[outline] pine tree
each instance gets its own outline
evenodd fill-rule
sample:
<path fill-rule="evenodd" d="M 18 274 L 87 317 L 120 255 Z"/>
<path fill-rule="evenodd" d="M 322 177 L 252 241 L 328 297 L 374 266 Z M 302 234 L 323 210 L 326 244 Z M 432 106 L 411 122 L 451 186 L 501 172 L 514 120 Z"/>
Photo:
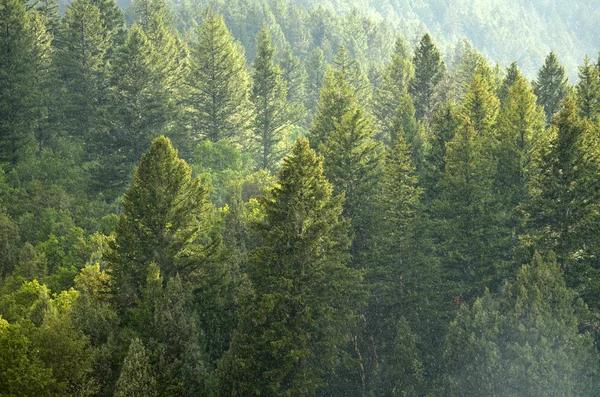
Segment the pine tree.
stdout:
<path fill-rule="evenodd" d="M 190 167 L 182 160 L 178 159 L 177 152 L 167 138 L 160 137 L 153 142 L 148 152 L 143 155 L 133 184 L 125 194 L 122 214 L 117 225 L 115 241 L 112 245 L 112 251 L 107 254 L 112 276 L 114 300 L 121 311 L 131 308 L 135 308 L 145 285 L 148 266 L 152 264 L 159 267 L 162 277 L 166 280 L 178 273 L 183 277 L 188 277 L 201 264 L 202 250 L 192 245 L 196 237 L 207 226 L 208 200 L 208 192 L 206 187 L 200 183 L 199 179 L 192 179 Z"/>
<path fill-rule="evenodd" d="M 167 90 L 169 84 L 164 81 L 169 79 L 158 66 L 158 55 L 143 31 L 137 24 L 129 30 L 126 42 L 115 50 L 114 58 L 110 66 L 110 74 L 109 111 L 112 116 L 108 128 L 109 138 L 105 138 L 100 142 L 106 159 L 98 171 L 103 190 L 109 192 L 111 187 L 117 195 L 128 181 L 136 163 L 155 138 L 166 133 L 174 117 L 174 103 Z"/>
<path fill-rule="evenodd" d="M 440 190 L 439 184 L 445 174 L 447 145 L 453 139 L 459 124 L 458 115 L 458 111 L 453 102 L 449 101 L 440 105 L 432 115 L 430 146 L 425 158 L 424 172 L 422 173 L 421 184 L 424 188 L 424 198 L 425 202 L 430 203 L 435 199 L 439 198 Z"/>
<path fill-rule="evenodd" d="M 555 117 L 548 138 L 540 144 L 534 158 L 534 171 L 530 185 L 530 196 L 524 206 L 527 213 L 530 243 L 539 249 L 550 249 L 555 252 L 560 264 L 564 266 L 567 285 L 581 292 L 584 299 L 592 308 L 596 310 L 600 288 L 596 281 L 598 272 L 596 260 L 597 235 L 595 225 L 597 221 L 597 208 L 600 198 L 595 188 L 597 175 L 600 165 L 599 148 L 595 133 L 589 123 L 579 118 L 575 101 L 569 96 Z"/>
<path fill-rule="evenodd" d="M 91 0 L 76 0 L 69 5 L 59 31 L 59 44 L 56 57 L 56 65 L 63 88 L 65 92 L 62 102 L 62 123 L 59 127 L 70 136 L 78 138 L 85 144 L 90 157 L 95 149 L 91 145 L 101 132 L 106 109 L 107 83 L 107 53 L 111 44 L 111 34 L 106 27 L 101 17 L 99 8 L 93 4 Z"/>
<path fill-rule="evenodd" d="M 488 150 L 493 145 L 491 137 L 477 132 L 469 119 L 463 117 L 453 139 L 446 146 L 445 173 L 440 184 L 440 199 L 434 203 L 433 212 L 439 223 L 438 233 L 437 237 L 440 241 L 440 253 L 450 283 L 447 295 L 460 296 L 468 301 L 487 286 L 496 286 L 503 279 L 499 269 L 507 259 L 507 237 L 511 233 L 503 227 L 504 215 L 498 205 L 498 199 L 493 193 L 492 185 L 495 162 Z"/>
<path fill-rule="evenodd" d="M 59 6 L 56 0 L 42 0 L 37 2 L 37 6 L 36 9 L 42 17 L 45 24 L 46 30 L 51 37 L 54 38 L 57 36 L 60 23 Z"/>
<path fill-rule="evenodd" d="M 538 73 L 537 80 L 534 85 L 534 92 L 538 99 L 538 105 L 543 106 L 546 116 L 546 123 L 549 125 L 553 116 L 559 109 L 559 104 L 566 96 L 569 90 L 568 81 L 564 67 L 560 65 L 557 56 L 551 51 L 546 58 L 544 64 Z"/>
<path fill-rule="evenodd" d="M 392 142 L 396 141 L 398 135 L 402 135 L 411 150 L 411 159 L 412 163 L 420 173 L 423 169 L 426 142 L 425 129 L 423 123 L 417 122 L 416 113 L 411 96 L 406 93 L 399 98 L 399 104 L 391 116 L 391 133 L 390 137 Z"/>
<path fill-rule="evenodd" d="M 411 82 L 414 77 L 414 71 L 413 66 L 404 42 L 400 36 L 396 41 L 391 61 L 384 70 L 381 85 L 375 93 L 373 112 L 378 121 L 378 125 L 385 142 L 393 142 L 393 136 L 399 132 L 393 120 L 393 115 L 400 111 L 400 106 L 404 107 Z M 411 99 L 411 107 L 413 107 Z"/>
<path fill-rule="evenodd" d="M 332 196 L 333 189 L 323 176 L 322 161 L 309 146 L 308 141 L 298 140 L 289 156 L 285 158 L 278 184 L 263 202 L 265 218 L 260 224 L 261 246 L 252 253 L 249 275 L 253 290 L 243 301 L 239 318 L 238 330 L 233 338 L 230 350 L 220 365 L 221 382 L 220 389 L 223 396 L 270 395 L 313 396 L 324 383 L 324 379 L 339 356 L 340 350 L 347 342 L 348 330 L 362 301 L 359 273 L 346 267 L 348 243 L 346 223 L 340 220 L 343 200 L 341 196 Z"/>
<path fill-rule="evenodd" d="M 127 355 L 123 364 L 119 378 L 116 385 L 114 397 L 152 397 L 157 395 L 156 390 L 156 381 L 153 375 L 147 354 L 143 344 L 137 337 L 131 341 Z"/>
<path fill-rule="evenodd" d="M 522 217 L 516 207 L 527 199 L 529 181 L 532 173 L 532 156 L 540 142 L 544 141 L 545 116 L 542 108 L 537 105 L 535 95 L 527 80 L 519 74 L 509 90 L 503 107 L 499 114 L 497 130 L 499 140 L 498 153 L 498 164 L 496 174 L 496 192 L 503 197 L 506 210 L 512 212 L 515 217 L 520 219 L 512 226 L 522 228 Z M 522 233 L 522 229 L 517 229 L 517 235 Z"/>
<path fill-rule="evenodd" d="M 579 332 L 582 316 L 590 315 L 587 309 L 572 290 L 567 288 L 559 267 L 551 254 L 545 262 L 536 252 L 530 265 L 524 265 L 517 274 L 516 280 L 506 285 L 500 296 L 494 297 L 487 290 L 484 296 L 476 301 L 471 310 L 464 304 L 451 324 L 446 340 L 445 361 L 447 370 L 445 396 L 472 396 L 491 395 L 500 396 L 523 395 L 533 396 L 564 395 L 593 395 L 597 387 L 595 379 L 598 371 L 598 354 L 589 334 Z"/>
<path fill-rule="evenodd" d="M 21 157 L 25 155 L 33 143 L 36 113 L 34 110 L 41 105 L 36 95 L 38 88 L 36 81 L 37 66 L 44 60 L 38 57 L 38 48 L 39 42 L 36 33 L 42 38 L 46 33 L 42 25 L 37 33 L 35 13 L 28 11 L 27 6 L 24 2 L 16 0 L 1 0 L 0 5 L 0 68 L 0 122 L 0 162 L 15 165 Z"/>
<path fill-rule="evenodd" d="M 254 117 L 253 130 L 258 146 L 256 161 L 259 168 L 274 171 L 283 154 L 280 144 L 287 129 L 295 117 L 296 113 L 287 102 L 287 88 L 282 76 L 282 72 L 275 63 L 275 49 L 271 43 L 271 37 L 267 26 L 263 27 L 257 38 L 257 52 L 253 65 L 253 85 L 251 99 L 254 105 Z"/>
<path fill-rule="evenodd" d="M 307 78 L 308 78 L 306 70 L 300 58 L 293 55 L 291 48 L 287 47 L 283 54 L 283 56 L 279 63 L 279 66 L 282 72 L 282 76 L 287 88 L 287 102 L 298 109 L 298 120 L 305 120 L 307 115 L 304 106 L 307 99 L 306 90 Z"/>
<path fill-rule="evenodd" d="M 411 86 L 411 93 L 413 96 L 417 119 L 422 120 L 430 117 L 434 107 L 434 94 L 436 85 L 441 81 L 446 70 L 446 68 L 440 54 L 432 40 L 431 36 L 426 33 L 422 38 L 416 48 L 413 60 L 415 72 L 415 76 Z"/>
<path fill-rule="evenodd" d="M 192 128 L 195 139 L 206 138 L 214 142 L 224 138 L 236 141 L 244 141 L 248 130 L 251 110 L 249 99 L 249 79 L 243 49 L 239 43 L 235 42 L 231 34 L 225 25 L 223 18 L 209 8 L 203 24 L 197 29 L 198 42 L 191 45 L 190 71 L 187 82 L 189 89 L 188 101 L 191 113 Z"/>
<path fill-rule="evenodd" d="M 320 95 L 321 89 L 325 80 L 327 66 L 322 49 L 318 47 L 312 52 L 306 63 L 307 79 L 306 89 L 307 95 L 307 108 L 310 114 L 314 114 L 317 110 L 317 107 L 320 100 Z"/>
<path fill-rule="evenodd" d="M 309 135 L 311 147 L 318 150 L 330 133 L 335 130 L 337 124 L 341 123 L 342 118 L 345 114 L 354 110 L 358 106 L 356 96 L 342 72 L 337 72 L 329 71 L 325 78 L 324 84 L 321 92 L 321 96 L 315 117 L 313 119 Z"/>
<path fill-rule="evenodd" d="M 99 9 L 100 15 L 106 30 L 107 39 L 109 39 L 111 43 L 111 47 L 117 46 L 122 44 L 126 35 L 124 14 L 117 4 L 115 0 L 92 0 L 91 4 L 95 6 Z"/>
<path fill-rule="evenodd" d="M 348 50 L 345 46 L 340 45 L 336 54 L 332 61 L 332 65 L 336 71 L 340 72 L 345 76 L 346 80 L 353 89 L 359 101 L 362 106 L 367 106 L 370 102 L 372 96 L 371 85 L 367 77 L 364 73 L 361 66 L 356 59 L 353 58 Z"/>
<path fill-rule="evenodd" d="M 465 95 L 461 113 L 469 118 L 475 131 L 479 134 L 490 136 L 494 135 L 494 127 L 496 123 L 500 106 L 500 102 L 494 93 L 493 89 L 490 85 L 488 71 L 485 67 L 480 67 L 476 71 L 472 81 Z"/>
<path fill-rule="evenodd" d="M 476 50 L 468 40 L 464 39 L 456 48 L 452 63 L 454 88 L 456 97 L 453 99 L 461 100 L 469 87 L 478 68 L 488 66 L 487 60 L 485 58 L 480 52 Z"/>
<path fill-rule="evenodd" d="M 502 106 L 504 106 L 508 98 L 510 88 L 514 85 L 517 80 L 522 77 L 521 73 L 516 62 L 513 62 L 508 68 L 507 66 L 506 74 L 502 81 L 498 93 L 498 98 Z"/>
<path fill-rule="evenodd" d="M 592 64 L 591 60 L 586 56 L 584 61 L 584 65 L 579 68 L 579 81 L 575 88 L 577 103 L 581 117 L 590 119 L 596 121 L 600 115 L 600 71 L 596 66 Z"/>

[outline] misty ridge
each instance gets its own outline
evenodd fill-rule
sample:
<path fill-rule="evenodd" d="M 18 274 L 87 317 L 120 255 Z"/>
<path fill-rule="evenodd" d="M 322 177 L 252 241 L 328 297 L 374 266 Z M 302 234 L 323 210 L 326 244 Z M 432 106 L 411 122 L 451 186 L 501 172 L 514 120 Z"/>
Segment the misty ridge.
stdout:
<path fill-rule="evenodd" d="M 600 8 L 582 1 L 514 0 L 498 1 L 314 0 L 71 0 L 0 0 L 0 396 L 230 397 L 531 396 L 600 396 L 600 55 Z"/>

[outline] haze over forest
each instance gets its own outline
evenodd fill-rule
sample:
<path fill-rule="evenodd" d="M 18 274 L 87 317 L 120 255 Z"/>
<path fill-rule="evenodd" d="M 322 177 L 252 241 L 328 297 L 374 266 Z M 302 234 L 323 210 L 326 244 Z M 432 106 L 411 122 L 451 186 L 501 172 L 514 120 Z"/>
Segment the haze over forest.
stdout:
<path fill-rule="evenodd" d="M 152 0 L 74 0 L 67 5 L 53 0 L 0 0 L 0 396 L 192 397 L 600 396 L 600 32 L 600 8 L 590 2 L 537 0 L 417 1 L 216 0 L 211 2 Z"/>

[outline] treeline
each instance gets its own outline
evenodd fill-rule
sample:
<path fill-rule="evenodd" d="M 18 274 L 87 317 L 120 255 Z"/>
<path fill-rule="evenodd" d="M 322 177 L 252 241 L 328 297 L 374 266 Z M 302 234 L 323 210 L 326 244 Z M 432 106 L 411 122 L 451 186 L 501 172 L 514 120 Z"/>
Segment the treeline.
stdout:
<path fill-rule="evenodd" d="M 178 17 L 160 0 L 135 0 L 125 14 L 113 0 L 74 0 L 60 17 L 54 0 L 34 4 L 20 0 L 0 0 L 0 396 L 549 396 L 598 396 L 598 341 L 600 337 L 599 189 L 600 155 L 600 65 L 586 58 L 579 70 L 579 83 L 570 85 L 556 55 L 549 53 L 534 82 L 527 81 L 515 62 L 503 72 L 466 43 L 448 68 L 430 35 L 425 34 L 413 49 L 359 12 L 351 13 L 374 38 L 353 46 L 350 35 L 330 39 L 336 30 L 311 17 L 318 29 L 310 33 L 299 23 L 308 41 L 303 52 L 289 34 L 295 31 L 293 13 L 284 31 L 267 22 L 254 28 L 251 62 L 216 7 L 197 9 L 200 23 L 182 35 L 177 29 Z M 230 7 L 231 15 L 243 15 L 243 8 Z"/>

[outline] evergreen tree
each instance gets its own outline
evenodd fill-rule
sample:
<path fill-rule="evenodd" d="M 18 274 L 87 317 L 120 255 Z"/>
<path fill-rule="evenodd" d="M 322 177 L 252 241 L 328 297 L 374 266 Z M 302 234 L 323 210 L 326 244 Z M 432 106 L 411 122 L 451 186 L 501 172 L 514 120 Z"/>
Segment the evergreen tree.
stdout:
<path fill-rule="evenodd" d="M 544 137 L 545 116 L 542 108 L 537 105 L 534 93 L 528 82 L 523 76 L 519 75 L 509 90 L 504 106 L 499 114 L 497 128 L 499 140 L 498 153 L 498 164 L 496 174 L 496 190 L 504 201 L 505 209 L 513 214 L 512 227 L 516 228 L 516 235 L 521 234 L 523 225 L 522 213 L 516 207 L 527 199 L 529 181 L 532 173 L 532 164 L 533 154 Z"/>
<path fill-rule="evenodd" d="M 416 48 L 413 60 L 415 71 L 415 77 L 411 85 L 411 93 L 413 96 L 417 119 L 422 120 L 430 117 L 434 107 L 434 94 L 436 85 L 441 81 L 446 70 L 446 68 L 440 54 L 432 40 L 431 36 L 426 33 L 422 38 Z"/>
<path fill-rule="evenodd" d="M 397 141 L 397 135 L 402 135 L 411 150 L 411 161 L 420 173 L 423 168 L 426 142 L 425 129 L 425 125 L 416 121 L 416 111 L 413 105 L 412 97 L 407 92 L 399 98 L 399 105 L 395 110 L 391 117 L 391 142 Z"/>
<path fill-rule="evenodd" d="M 46 30 L 50 36 L 54 38 L 57 36 L 60 23 L 59 6 L 56 0 L 42 0 L 37 2 L 37 6 L 36 9 L 42 17 L 45 24 Z"/>
<path fill-rule="evenodd" d="M 502 106 L 504 106 L 508 98 L 510 88 L 514 85 L 517 80 L 522 77 L 522 75 L 518 67 L 516 62 L 514 62 L 506 69 L 506 74 L 499 89 L 498 94 L 498 98 Z"/>
<path fill-rule="evenodd" d="M 440 241 L 440 253 L 450 285 L 448 295 L 460 296 L 467 301 L 483 291 L 485 286 L 496 285 L 503 279 L 499 269 L 507 259 L 507 237 L 511 233 L 502 227 L 504 216 L 498 205 L 498 199 L 493 193 L 492 185 L 495 163 L 489 152 L 489 147 L 493 146 L 491 137 L 477 132 L 469 119 L 463 117 L 453 139 L 446 146 L 445 173 L 440 184 L 440 199 L 434 203 L 433 211 L 439 223 L 438 233 L 437 237 Z"/>
<path fill-rule="evenodd" d="M 392 58 L 383 73 L 381 85 L 376 92 L 374 99 L 374 114 L 378 121 L 379 128 L 381 131 L 383 140 L 387 142 L 393 142 L 393 136 L 398 133 L 398 129 L 393 120 L 393 116 L 399 112 L 401 107 L 406 107 L 408 91 L 412 80 L 414 76 L 414 71 L 413 66 L 404 42 L 400 36 L 396 41 Z M 411 100 L 411 107 L 415 110 Z"/>
<path fill-rule="evenodd" d="M 354 91 L 361 105 L 365 106 L 370 103 L 372 94 L 371 89 L 371 85 L 367 77 L 364 73 L 358 61 L 352 57 L 346 46 L 340 45 L 336 54 L 332 61 L 332 65 L 336 71 L 342 73 L 347 81 Z"/>
<path fill-rule="evenodd" d="M 101 132 L 106 110 L 107 82 L 107 55 L 111 42 L 111 33 L 106 27 L 101 17 L 100 9 L 89 0 L 77 0 L 69 4 L 60 28 L 56 59 L 57 67 L 64 91 L 62 103 L 62 118 L 61 130 L 69 135 L 77 138 L 86 144 L 86 149 L 91 157 L 93 150 L 92 144 Z"/>
<path fill-rule="evenodd" d="M 46 34 L 43 28 L 37 32 L 35 13 L 28 11 L 26 3 L 18 0 L 1 0 L 0 5 L 0 77 L 0 132 L 0 161 L 4 163 L 16 164 L 20 158 L 26 154 L 27 150 L 33 142 L 36 112 L 32 110 L 40 106 L 39 100 L 36 96 L 37 89 L 36 84 L 36 67 L 42 60 L 37 57 L 38 35 L 42 37 Z"/>
<path fill-rule="evenodd" d="M 429 203 L 438 198 L 440 193 L 440 188 L 438 185 L 445 174 L 446 162 L 447 144 L 453 139 L 459 124 L 457 107 L 450 101 L 440 105 L 432 115 L 430 146 L 426 158 L 423 175 L 421 179 L 421 184 L 424 188 L 424 200 Z"/>
<path fill-rule="evenodd" d="M 590 60 L 587 55 L 584 61 L 584 65 L 579 68 L 579 81 L 575 88 L 577 103 L 581 117 L 593 120 L 597 120 L 600 114 L 600 71 Z"/>
<path fill-rule="evenodd" d="M 598 269 L 595 261 L 597 242 L 596 224 L 597 220 L 597 208 L 600 198 L 596 188 L 596 176 L 600 167 L 599 148 L 595 133 L 588 122 L 579 118 L 575 102 L 570 96 L 562 106 L 561 111 L 556 115 L 547 139 L 540 144 L 534 158 L 534 171 L 530 185 L 530 196 L 524 207 L 528 215 L 528 227 L 532 244 L 541 249 L 550 249 L 555 252 L 560 264 L 564 266 L 567 285 L 579 292 L 588 304 L 595 310 L 600 290 L 597 280 Z"/>
<path fill-rule="evenodd" d="M 557 57 L 552 51 L 546 58 L 544 64 L 538 73 L 537 79 L 534 85 L 534 92 L 538 99 L 538 105 L 543 106 L 546 116 L 546 122 L 549 126 L 553 115 L 559 110 L 559 104 L 566 96 L 569 90 L 568 81 L 564 67 L 560 65 Z"/>
<path fill-rule="evenodd" d="M 493 136 L 500 106 L 500 103 L 493 90 L 489 82 L 489 76 L 485 67 L 480 67 L 476 71 L 472 81 L 465 95 L 462 109 L 462 113 L 470 119 L 473 127 L 477 133 L 489 136 Z"/>
<path fill-rule="evenodd" d="M 317 107 L 320 100 L 320 95 L 321 89 L 325 80 L 326 72 L 326 67 L 327 67 L 323 52 L 321 48 L 317 47 L 312 53 L 308 59 L 306 64 L 307 80 L 306 88 L 307 96 L 307 108 L 312 115 L 317 111 Z"/>
<path fill-rule="evenodd" d="M 119 378 L 116 385 L 114 397 L 152 397 L 157 395 L 156 390 L 156 381 L 153 375 L 147 354 L 143 344 L 137 337 L 131 341 L 127 355 L 123 364 Z"/>
<path fill-rule="evenodd" d="M 129 30 L 126 42 L 115 50 L 114 58 L 110 68 L 109 112 L 112 116 L 108 127 L 109 137 L 101 142 L 106 159 L 99 170 L 103 190 L 108 192 L 110 186 L 117 195 L 128 181 L 136 163 L 155 138 L 167 132 L 169 124 L 173 122 L 174 102 L 166 90 L 169 84 L 165 82 L 168 78 L 158 66 L 158 55 L 142 30 L 137 24 Z"/>
<path fill-rule="evenodd" d="M 116 228 L 116 236 L 111 251 L 107 255 L 111 270 L 114 300 L 121 311 L 136 307 L 146 283 L 147 268 L 152 264 L 158 267 L 165 280 L 178 273 L 183 277 L 189 277 L 192 272 L 197 269 L 202 258 L 202 250 L 192 245 L 197 236 L 207 226 L 208 198 L 207 188 L 197 179 L 192 179 L 190 167 L 182 160 L 178 159 L 177 152 L 167 138 L 160 137 L 153 142 L 148 152 L 143 155 L 133 184 L 125 194 L 122 214 Z"/>
<path fill-rule="evenodd" d="M 325 78 L 324 84 L 321 92 L 321 96 L 315 117 L 313 119 L 309 135 L 312 148 L 319 149 L 321 144 L 325 142 L 326 137 L 336 128 L 336 123 L 340 124 L 344 115 L 349 112 L 355 110 L 358 105 L 356 96 L 342 72 L 337 72 L 329 71 Z"/>
<path fill-rule="evenodd" d="M 578 396 L 593 395 L 596 390 L 595 380 L 598 370 L 598 355 L 590 335 L 579 333 L 580 317 L 587 314 L 587 309 L 572 290 L 567 288 L 559 267 L 552 255 L 545 261 L 536 252 L 530 265 L 524 265 L 517 274 L 516 280 L 508 284 L 497 299 L 488 292 L 475 302 L 472 309 L 462 306 L 450 327 L 446 342 L 445 360 L 447 368 L 446 389 L 444 394 L 451 396 L 477 396 L 486 395 L 503 396 L 526 395 L 530 396 L 567 395 Z"/>
<path fill-rule="evenodd" d="M 295 144 L 291 156 L 285 158 L 278 184 L 263 202 L 265 218 L 260 224 L 261 246 L 252 253 L 249 274 L 253 290 L 243 301 L 239 318 L 238 330 L 234 335 L 229 352 L 221 364 L 221 396 L 280 395 L 311 396 L 324 384 L 325 377 L 339 357 L 340 349 L 347 341 L 349 327 L 354 321 L 354 316 L 362 301 L 359 273 L 346 267 L 348 243 L 346 223 L 340 220 L 342 209 L 342 196 L 332 196 L 333 187 L 325 180 L 322 169 L 322 161 L 303 139 Z"/>
<path fill-rule="evenodd" d="M 203 24 L 197 29 L 198 43 L 192 43 L 190 65 L 191 70 L 188 76 L 189 95 L 188 99 L 194 139 L 207 138 L 214 142 L 223 139 L 231 139 L 237 141 L 243 141 L 248 130 L 251 110 L 249 99 L 249 80 L 243 49 L 239 43 L 235 42 L 231 34 L 225 25 L 223 18 L 209 8 Z"/>
<path fill-rule="evenodd" d="M 257 39 L 257 52 L 253 65 L 253 85 L 251 98 L 254 105 L 254 122 L 253 127 L 255 139 L 258 143 L 257 164 L 259 168 L 274 171 L 282 155 L 280 144 L 287 129 L 295 116 L 294 111 L 287 101 L 287 87 L 283 80 L 281 71 L 275 63 L 275 56 L 276 50 L 272 47 L 271 38 L 268 28 L 264 25 Z"/>
<path fill-rule="evenodd" d="M 304 105 L 307 99 L 306 92 L 307 77 L 308 78 L 306 70 L 300 58 L 293 55 L 291 48 L 287 47 L 283 54 L 283 56 L 279 63 L 279 66 L 282 72 L 282 76 L 283 80 L 286 84 L 287 92 L 286 98 L 288 103 L 298 109 L 298 120 L 305 120 L 306 112 Z"/>

